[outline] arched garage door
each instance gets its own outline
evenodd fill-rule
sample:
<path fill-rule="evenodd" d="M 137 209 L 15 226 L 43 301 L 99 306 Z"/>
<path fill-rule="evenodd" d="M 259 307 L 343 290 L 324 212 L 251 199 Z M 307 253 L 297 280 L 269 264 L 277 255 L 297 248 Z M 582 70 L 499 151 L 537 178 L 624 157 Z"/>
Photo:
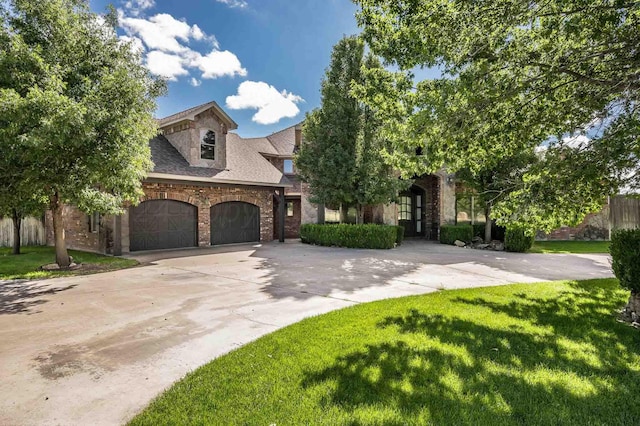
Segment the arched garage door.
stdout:
<path fill-rule="evenodd" d="M 217 204 L 211 207 L 210 213 L 211 217 L 211 245 L 247 242 L 255 242 L 260 240 L 260 209 L 255 205 L 243 202 L 238 202 L 234 201 Z"/>
<path fill-rule="evenodd" d="M 130 216 L 130 251 L 178 248 L 197 246 L 197 206 L 174 200 L 148 200 L 131 209 Z"/>

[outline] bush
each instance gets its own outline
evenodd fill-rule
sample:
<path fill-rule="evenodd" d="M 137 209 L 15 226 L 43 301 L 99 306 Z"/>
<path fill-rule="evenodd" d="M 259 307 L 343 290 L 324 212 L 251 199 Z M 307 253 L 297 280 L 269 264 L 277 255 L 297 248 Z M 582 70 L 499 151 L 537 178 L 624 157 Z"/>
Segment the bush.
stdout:
<path fill-rule="evenodd" d="M 301 239 L 303 243 L 315 244 L 325 246 L 333 246 L 353 248 L 389 249 L 395 246 L 398 235 L 397 226 L 369 224 L 302 224 L 300 230 Z"/>
<path fill-rule="evenodd" d="M 485 233 L 485 223 L 477 223 L 472 225 L 473 229 L 473 237 L 479 237 L 484 239 Z"/>
<path fill-rule="evenodd" d="M 525 252 L 531 248 L 533 244 L 535 236 L 524 229 L 520 228 L 513 228 L 511 229 L 507 229 L 505 233 L 505 240 L 504 242 L 505 250 L 511 252 Z"/>
<path fill-rule="evenodd" d="M 632 294 L 640 294 L 640 229 L 630 229 L 626 230 L 617 230 L 613 232 L 611 237 L 610 252 L 612 259 L 612 268 L 622 287 L 631 290 Z"/>
<path fill-rule="evenodd" d="M 497 225 L 494 221 L 492 224 L 492 240 L 496 240 L 504 242 L 505 238 L 505 228 Z M 476 237 L 476 236 L 484 239 L 485 233 L 485 223 L 478 223 L 473 225 L 473 236 Z"/>
<path fill-rule="evenodd" d="M 401 245 L 403 241 L 404 237 L 404 227 L 400 225 L 397 225 L 396 228 L 396 233 L 397 231 L 396 238 L 396 243 L 397 245 Z"/>
<path fill-rule="evenodd" d="M 440 243 L 444 244 L 448 244 L 452 245 L 456 240 L 460 240 L 464 242 L 470 242 L 473 237 L 473 227 L 470 225 L 442 225 L 440 228 Z"/>

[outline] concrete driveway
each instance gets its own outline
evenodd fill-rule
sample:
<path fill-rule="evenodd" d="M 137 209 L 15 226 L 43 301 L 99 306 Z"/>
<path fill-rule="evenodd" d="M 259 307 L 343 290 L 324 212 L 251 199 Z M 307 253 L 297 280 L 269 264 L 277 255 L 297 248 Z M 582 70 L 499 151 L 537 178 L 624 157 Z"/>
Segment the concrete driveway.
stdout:
<path fill-rule="evenodd" d="M 387 251 L 353 250 L 309 246 L 294 242 L 153 253 L 136 256 L 147 266 L 97 275 L 18 283 L 0 283 L 0 424 L 116 424 L 125 422 L 142 409 L 157 394 L 190 371 L 216 357 L 274 330 L 307 317 L 363 302 L 392 297 L 421 294 L 446 289 L 562 279 L 586 279 L 612 276 L 607 255 L 547 255 L 500 253 L 457 248 L 419 241 L 408 241 L 402 247 Z"/>

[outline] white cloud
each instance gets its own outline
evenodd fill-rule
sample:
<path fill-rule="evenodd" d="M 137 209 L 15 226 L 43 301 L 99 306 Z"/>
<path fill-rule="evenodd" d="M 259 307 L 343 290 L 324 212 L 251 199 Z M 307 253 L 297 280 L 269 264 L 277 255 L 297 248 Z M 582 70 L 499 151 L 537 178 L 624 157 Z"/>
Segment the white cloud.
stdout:
<path fill-rule="evenodd" d="M 589 144 L 590 140 L 587 136 L 583 135 L 577 135 L 575 136 L 570 136 L 562 138 L 563 144 L 572 148 L 580 148 Z"/>
<path fill-rule="evenodd" d="M 126 16 L 126 11 L 119 10 L 119 22 L 127 34 L 121 37 L 125 41 L 132 42 L 133 47 L 145 53 L 145 48 L 150 51 L 147 55 L 146 64 L 152 73 L 174 80 L 179 76 L 188 75 L 190 69 L 198 69 L 201 73 L 200 79 L 212 79 L 224 76 L 246 76 L 247 72 L 236 55 L 227 50 L 220 50 L 215 37 L 208 35 L 197 25 L 190 25 L 186 22 L 175 18 L 171 14 L 162 13 L 149 17 L 134 17 Z M 202 53 L 189 46 L 189 41 L 208 42 L 209 46 L 209 53 Z"/>
<path fill-rule="evenodd" d="M 247 72 L 242 66 L 236 55 L 228 51 L 222 51 L 214 50 L 205 56 L 203 56 L 195 51 L 189 62 L 189 66 L 199 68 L 202 73 L 202 78 L 207 79 L 212 79 L 224 76 L 233 76 L 237 75 L 242 76 L 246 76 Z"/>
<path fill-rule="evenodd" d="M 281 93 L 274 87 L 264 82 L 245 81 L 239 85 L 237 95 L 230 96 L 226 98 L 226 106 L 231 109 L 256 109 L 258 110 L 252 118 L 253 121 L 262 124 L 272 124 L 277 122 L 283 118 L 288 118 L 295 117 L 300 111 L 296 104 L 304 101 L 301 97 L 288 92 L 284 89 Z"/>
<path fill-rule="evenodd" d="M 183 64 L 184 60 L 183 58 L 177 55 L 154 50 L 148 53 L 146 61 L 146 66 L 152 73 L 173 81 L 177 80 L 177 77 L 189 74 L 188 70 L 184 68 Z"/>
<path fill-rule="evenodd" d="M 155 0 L 129 0 L 124 3 L 124 8 L 130 13 L 134 16 L 138 16 L 142 12 L 155 6 Z"/>
<path fill-rule="evenodd" d="M 193 29 L 190 25 L 185 22 L 176 19 L 168 14 L 164 13 L 155 15 L 147 19 L 126 17 L 127 16 L 121 16 L 120 23 L 129 36 L 136 36 L 140 38 L 149 49 L 160 50 L 170 52 L 184 52 L 190 49 L 179 41 L 188 42 L 192 31 L 199 34 L 203 32 L 196 26 L 197 29 Z"/>
<path fill-rule="evenodd" d="M 232 8 L 247 8 L 249 3 L 245 0 L 215 0 L 219 3 L 221 3 L 226 5 Z"/>
<path fill-rule="evenodd" d="M 201 81 L 193 77 L 190 80 L 190 84 L 194 87 L 199 87 L 201 85 Z"/>
<path fill-rule="evenodd" d="M 132 51 L 137 54 L 141 54 L 145 51 L 143 43 L 138 37 L 133 36 L 133 37 L 128 36 L 124 35 L 126 36 L 119 36 L 120 40 L 124 43 L 130 43 Z"/>

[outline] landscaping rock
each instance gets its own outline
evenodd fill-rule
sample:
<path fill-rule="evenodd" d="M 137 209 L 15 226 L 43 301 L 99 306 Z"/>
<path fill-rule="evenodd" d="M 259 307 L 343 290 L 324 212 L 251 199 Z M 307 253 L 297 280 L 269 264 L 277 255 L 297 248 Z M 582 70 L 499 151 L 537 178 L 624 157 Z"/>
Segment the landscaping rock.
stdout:
<path fill-rule="evenodd" d="M 489 247 L 491 250 L 498 251 L 504 251 L 504 243 L 500 241 L 496 240 L 492 240 L 489 246 Z"/>
<path fill-rule="evenodd" d="M 41 266 L 41 270 L 45 271 L 49 271 L 60 270 L 60 266 L 56 263 L 51 263 L 53 264 L 48 264 Z"/>
<path fill-rule="evenodd" d="M 476 248 L 481 249 L 486 249 L 490 247 L 490 244 L 486 244 L 482 243 L 483 244 L 478 244 L 476 247 Z"/>
<path fill-rule="evenodd" d="M 482 244 L 484 241 L 482 237 L 476 236 L 474 238 L 473 236 L 472 242 L 474 243 L 478 243 Z"/>
<path fill-rule="evenodd" d="M 460 240 L 455 240 L 454 243 L 455 246 L 460 247 L 465 247 L 466 245 L 466 243 Z"/>

